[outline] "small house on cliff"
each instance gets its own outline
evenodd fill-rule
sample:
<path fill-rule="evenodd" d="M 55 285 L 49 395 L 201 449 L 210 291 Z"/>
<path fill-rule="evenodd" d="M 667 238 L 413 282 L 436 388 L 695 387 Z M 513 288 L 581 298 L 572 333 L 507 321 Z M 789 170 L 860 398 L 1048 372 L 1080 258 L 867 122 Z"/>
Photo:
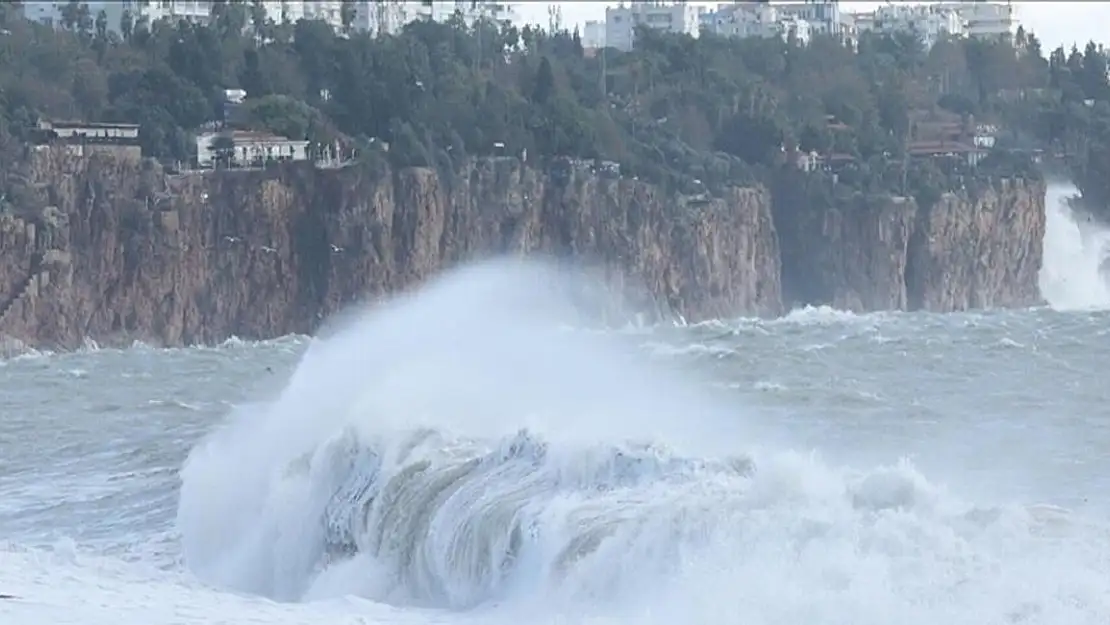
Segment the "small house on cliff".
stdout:
<path fill-rule="evenodd" d="M 235 130 L 223 132 L 209 132 L 198 135 L 196 139 L 197 165 L 201 170 L 218 166 L 237 168 L 248 167 L 261 167 L 268 162 L 285 161 L 303 161 L 309 158 L 308 141 L 291 139 L 267 133 L 252 131 Z"/>
<path fill-rule="evenodd" d="M 141 159 L 142 153 L 139 141 L 140 126 L 136 124 L 95 122 L 39 120 L 32 133 L 35 145 L 39 146 L 60 145 L 74 155 L 83 156 L 95 153 L 109 153 L 122 158 L 136 161 Z"/>

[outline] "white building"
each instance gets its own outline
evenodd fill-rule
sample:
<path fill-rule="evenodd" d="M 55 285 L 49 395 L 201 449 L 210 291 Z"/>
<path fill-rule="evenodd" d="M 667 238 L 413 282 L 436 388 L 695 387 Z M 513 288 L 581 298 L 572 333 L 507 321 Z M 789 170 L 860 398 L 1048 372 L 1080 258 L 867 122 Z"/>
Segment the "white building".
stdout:
<path fill-rule="evenodd" d="M 712 30 L 718 34 L 729 37 L 745 38 L 750 37 L 779 37 L 785 40 L 793 39 L 803 45 L 809 43 L 815 32 L 840 32 L 840 26 L 834 28 L 822 22 L 815 22 L 798 17 L 795 12 L 780 13 L 780 5 L 758 2 L 739 2 L 721 6 L 711 14 Z"/>
<path fill-rule="evenodd" d="M 721 5 L 712 14 L 713 31 L 721 36 L 742 38 L 753 37 L 771 37 L 778 33 L 778 25 L 779 17 L 776 7 L 768 3 L 736 3 L 725 5 Z"/>
<path fill-rule="evenodd" d="M 352 26 L 355 31 L 372 33 L 376 35 L 396 33 L 407 23 L 416 18 L 415 8 L 409 3 L 398 0 L 383 0 L 375 2 L 358 2 L 355 8 L 355 19 Z"/>
<path fill-rule="evenodd" d="M 211 16 L 212 2 L 208 0 L 161 0 L 149 1 L 132 0 L 115 3 L 124 5 L 124 9 L 129 9 L 133 17 L 145 16 L 151 23 L 162 19 L 175 20 L 183 19 L 205 23 Z M 98 2 L 94 4 L 108 5 L 112 4 L 111 0 L 104 2 Z M 112 25 L 112 15 L 108 14 L 109 24 Z M 118 11 L 122 15 L 122 8 Z"/>
<path fill-rule="evenodd" d="M 278 161 L 303 161 L 309 158 L 307 140 L 295 140 L 266 133 L 249 131 L 233 131 L 229 132 L 212 132 L 198 135 L 196 139 L 197 165 L 201 168 L 213 168 L 219 157 L 219 139 L 225 137 L 231 140 L 229 157 L 231 166 L 238 167 L 261 166 L 267 162 Z"/>
<path fill-rule="evenodd" d="M 396 32 L 405 24 L 418 19 L 447 20 L 458 11 L 469 21 L 484 17 L 497 20 L 513 20 L 513 5 L 499 2 L 463 0 L 355 0 L 352 28 L 357 31 Z M 124 12 L 129 12 L 134 21 L 144 17 L 149 21 L 187 19 L 204 23 L 210 19 L 214 2 L 210 0 L 87 0 L 82 3 L 86 5 L 93 20 L 100 11 L 105 12 L 110 30 L 118 33 Z M 343 26 L 343 0 L 261 0 L 268 19 L 275 23 L 294 23 L 302 19 L 323 20 L 337 30 Z M 25 16 L 31 20 L 59 24 L 68 0 L 33 0 L 24 3 Z"/>
<path fill-rule="evenodd" d="M 1018 21 L 1013 4 L 971 0 L 962 2 L 943 2 L 924 5 L 890 4 L 877 8 L 874 12 L 855 14 L 856 28 L 861 32 L 873 31 L 882 33 L 911 32 L 918 34 L 927 46 L 931 46 L 944 35 L 979 37 L 984 38 L 1013 37 L 1016 32 Z"/>
<path fill-rule="evenodd" d="M 719 5 L 708 20 L 713 31 L 724 36 L 739 37 L 793 37 L 803 44 L 809 42 L 812 36 L 817 33 L 839 35 L 843 33 L 846 14 L 841 14 L 837 0 L 803 0 L 788 2 L 741 1 Z M 849 26 L 851 32 L 855 27 Z"/>
<path fill-rule="evenodd" d="M 582 46 L 587 49 L 605 48 L 606 43 L 605 37 L 606 33 L 606 26 L 604 22 L 596 21 L 586 21 L 581 33 Z"/>
<path fill-rule="evenodd" d="M 858 42 L 860 30 L 860 26 L 857 14 L 846 12 L 840 12 L 840 36 L 843 41 L 854 48 Z"/>
<path fill-rule="evenodd" d="M 1012 38 L 1016 33 L 1018 22 L 1013 4 L 1008 2 L 966 1 L 957 3 L 944 3 L 944 5 L 954 8 L 965 22 L 967 35 L 972 37 L 989 38 Z"/>
<path fill-rule="evenodd" d="M 838 0 L 801 0 L 789 2 L 775 2 L 769 3 L 775 8 L 779 19 L 788 19 L 803 20 L 810 24 L 813 33 L 840 35 L 842 19 Z"/>
<path fill-rule="evenodd" d="M 342 9 L 344 3 L 339 0 L 320 0 L 313 2 L 307 2 L 303 0 L 262 0 L 262 5 L 266 12 L 266 19 L 278 24 L 285 23 L 295 23 L 302 19 L 318 19 L 326 22 L 334 28 L 339 29 L 342 25 Z"/>
<path fill-rule="evenodd" d="M 89 16 L 94 20 L 101 11 L 106 15 L 109 30 L 118 33 L 123 16 L 127 12 L 136 21 L 145 16 L 150 22 L 166 18 L 177 18 L 207 20 L 210 15 L 210 2 L 206 0 L 160 0 L 152 1 L 130 0 L 89 0 L 81 3 L 88 9 Z M 67 0 L 49 1 L 41 0 L 23 2 L 25 16 L 30 20 L 51 24 L 58 28 L 62 24 L 65 7 L 70 4 Z"/>
<path fill-rule="evenodd" d="M 926 5 L 890 4 L 878 8 L 866 22 L 857 21 L 857 25 L 866 23 L 868 30 L 884 34 L 911 33 L 917 36 L 928 49 L 944 36 L 962 36 L 967 34 L 965 21 L 959 12 L 951 6 L 934 4 Z"/>
<path fill-rule="evenodd" d="M 874 30 L 875 14 L 872 10 L 872 12 L 861 12 L 852 14 L 853 22 L 858 33 L 870 32 Z"/>
<path fill-rule="evenodd" d="M 605 36 L 606 46 L 626 51 L 633 49 L 635 30 L 637 26 L 643 26 L 668 32 L 688 34 L 695 37 L 700 34 L 701 16 L 707 9 L 682 2 L 666 3 L 659 1 L 634 1 L 606 9 Z"/>
<path fill-rule="evenodd" d="M 133 24 L 143 18 L 152 23 L 164 19 L 176 20 L 183 19 L 205 23 L 211 18 L 212 0 L 87 0 L 80 3 L 86 6 L 93 20 L 102 11 L 106 16 L 109 31 L 119 33 L 121 29 L 121 22 L 125 13 L 130 14 Z M 36 0 L 23 3 L 26 17 L 30 20 L 60 25 L 64 9 L 70 3 L 65 0 L 53 1 Z"/>
<path fill-rule="evenodd" d="M 40 119 L 33 132 L 34 143 L 45 150 L 47 146 L 60 147 L 73 156 L 84 156 L 96 153 L 106 153 L 136 161 L 141 159 L 142 153 L 140 145 L 140 127 L 134 124 L 95 122 L 51 121 Z"/>
<path fill-rule="evenodd" d="M 407 18 L 406 22 L 418 19 L 429 19 L 437 21 L 445 21 L 453 17 L 456 13 L 460 13 L 466 21 L 471 22 L 481 18 L 499 21 L 512 21 L 514 17 L 514 10 L 511 4 L 487 0 L 422 0 L 418 2 L 405 2 Z M 372 2 L 374 0 L 363 0 Z"/>
<path fill-rule="evenodd" d="M 776 25 L 777 29 L 776 35 L 787 41 L 793 40 L 800 45 L 805 45 L 810 42 L 815 31 L 813 23 L 806 20 L 800 19 L 793 17 L 786 17 L 778 21 Z"/>
<path fill-rule="evenodd" d="M 40 120 L 36 126 L 37 130 L 52 133 L 55 137 L 65 140 L 115 141 L 126 142 L 138 142 L 140 127 L 135 124 L 95 122 L 69 122 Z"/>

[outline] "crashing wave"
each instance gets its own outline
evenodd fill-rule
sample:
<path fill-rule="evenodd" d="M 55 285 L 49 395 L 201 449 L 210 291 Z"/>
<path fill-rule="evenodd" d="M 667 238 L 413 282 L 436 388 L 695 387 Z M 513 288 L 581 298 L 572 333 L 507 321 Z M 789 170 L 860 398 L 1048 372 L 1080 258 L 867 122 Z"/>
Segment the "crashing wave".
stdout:
<path fill-rule="evenodd" d="M 790 587 L 851 598 L 858 589 L 881 583 L 898 614 L 913 614 L 923 600 L 966 604 L 976 592 L 993 595 L 1001 611 L 1022 609 L 1009 589 L 1066 561 L 1087 571 L 1105 570 L 1099 559 L 1110 546 L 1105 529 L 1081 527 L 1066 510 L 968 507 L 956 503 L 906 463 L 856 474 L 833 471 L 811 457 L 794 455 L 709 460 L 688 457 L 651 445 L 560 445 L 526 430 L 500 440 L 460 438 L 433 428 L 381 435 L 349 427 L 292 461 L 278 462 L 261 491 L 237 489 L 220 501 L 225 472 L 192 473 L 183 492 L 186 554 L 192 569 L 212 582 L 278 599 L 300 601 L 352 593 L 397 606 L 459 610 L 535 599 L 571 606 L 628 606 L 652 597 L 653 610 L 721 599 L 741 580 L 765 610 Z M 1083 623 L 1110 606 L 1092 595 L 1067 608 Z M 781 605 L 810 605 L 817 595 L 790 592 Z M 242 507 L 234 517 L 217 516 L 213 500 Z M 1028 561 L 998 585 L 998 566 Z M 1077 533 L 1089 542 L 1085 551 L 1068 549 Z M 921 573 L 927 565 L 939 578 Z M 1057 601 L 1046 593 L 1040 603 Z"/>
<path fill-rule="evenodd" d="M 472 606 L 499 595 L 521 560 L 557 543 L 548 572 L 554 582 L 565 579 L 573 567 L 597 553 L 602 543 L 620 533 L 629 541 L 671 503 L 646 494 L 663 488 L 679 494 L 708 475 L 745 478 L 753 471 L 751 460 L 737 459 L 717 463 L 679 458 L 654 445 L 591 449 L 569 454 L 552 452 L 548 444 L 524 430 L 492 447 L 476 441 L 453 441 L 430 429 L 415 431 L 390 447 L 363 440 L 354 429 L 347 429 L 317 452 L 290 465 L 289 477 L 316 475 L 315 482 L 328 482 L 330 496 L 321 513 L 324 540 L 310 578 L 341 561 L 367 555 L 391 572 L 389 588 L 376 589 L 379 597 L 408 604 L 457 608 Z M 557 524 L 558 515 L 545 514 L 557 509 L 575 509 Z"/>

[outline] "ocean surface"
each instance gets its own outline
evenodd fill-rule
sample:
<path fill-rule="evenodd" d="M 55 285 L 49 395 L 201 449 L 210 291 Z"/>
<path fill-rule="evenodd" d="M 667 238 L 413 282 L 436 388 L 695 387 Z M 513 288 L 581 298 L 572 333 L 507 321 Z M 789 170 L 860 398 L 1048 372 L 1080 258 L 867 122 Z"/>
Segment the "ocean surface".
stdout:
<path fill-rule="evenodd" d="M 537 288 L 544 272 L 489 265 L 464 270 L 390 305 L 344 318 L 320 338 L 297 337 L 187 349 L 86 349 L 67 354 L 29 353 L 0 363 L 0 595 L 0 624 L 385 624 L 984 625 L 1106 625 L 1110 620 L 1110 295 L 1100 269 L 1109 235 L 1071 216 L 1060 200 L 1073 189 L 1051 188 L 1042 287 L 1050 308 L 958 314 L 850 314 L 824 308 L 799 310 L 773 322 L 742 319 L 603 332 L 560 323 L 561 304 Z"/>

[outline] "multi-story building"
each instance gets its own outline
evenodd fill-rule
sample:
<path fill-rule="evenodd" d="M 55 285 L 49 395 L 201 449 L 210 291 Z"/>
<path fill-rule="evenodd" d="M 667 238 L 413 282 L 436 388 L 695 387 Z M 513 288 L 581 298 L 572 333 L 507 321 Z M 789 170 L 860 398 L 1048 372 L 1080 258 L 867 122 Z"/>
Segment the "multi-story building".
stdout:
<path fill-rule="evenodd" d="M 842 18 L 835 1 L 815 1 L 779 3 L 761 2 L 738 2 L 720 5 L 711 15 L 712 30 L 719 34 L 732 37 L 781 37 L 785 39 L 793 38 L 801 44 L 808 43 L 814 33 L 840 33 L 842 29 Z"/>
<path fill-rule="evenodd" d="M 770 3 L 775 9 L 780 19 L 793 19 L 808 22 L 813 32 L 825 34 L 840 35 L 842 22 L 839 0 L 801 0 L 799 1 Z M 757 1 L 755 4 L 764 4 Z"/>
<path fill-rule="evenodd" d="M 945 2 L 923 5 L 892 4 L 878 8 L 874 12 L 856 14 L 856 25 L 860 32 L 872 31 L 885 33 L 910 32 L 917 34 L 929 48 L 943 35 L 978 37 L 984 38 L 1011 37 L 1015 34 L 1018 23 L 1013 4 L 972 0 L 961 2 Z"/>
<path fill-rule="evenodd" d="M 118 33 L 125 13 L 129 13 L 134 21 L 144 17 L 151 22 L 162 19 L 171 18 L 205 21 L 210 17 L 211 4 L 210 0 L 89 0 L 81 3 L 88 11 L 89 16 L 94 18 L 102 11 L 106 16 L 109 29 Z M 66 8 L 70 3 L 66 0 L 52 1 L 37 0 L 23 3 L 25 15 L 29 20 L 60 26 L 64 20 Z"/>
<path fill-rule="evenodd" d="M 415 17 L 411 3 L 400 0 L 377 0 L 379 1 L 361 2 L 356 3 L 354 21 L 351 28 L 358 32 L 369 32 L 375 35 L 395 33 Z"/>
<path fill-rule="evenodd" d="M 1017 14 L 1012 2 L 990 2 L 983 0 L 972 0 L 962 2 L 942 3 L 942 6 L 950 7 L 959 13 L 966 25 L 966 34 L 971 37 L 990 38 L 1011 38 L 1015 35 L 1018 24 Z"/>
<path fill-rule="evenodd" d="M 840 12 L 840 37 L 843 42 L 854 48 L 858 44 L 859 33 L 861 32 L 859 20 L 857 14 L 846 12 Z"/>
<path fill-rule="evenodd" d="M 639 25 L 672 33 L 682 33 L 697 37 L 700 33 L 701 17 L 707 10 L 702 7 L 697 7 L 681 1 L 670 3 L 653 0 L 651 1 L 634 1 L 606 9 L 606 21 L 605 38 L 606 46 L 626 51 L 633 49 L 635 30 Z"/>
<path fill-rule="evenodd" d="M 752 37 L 769 37 L 776 34 L 779 17 L 776 7 L 768 3 L 735 3 L 727 5 L 720 5 L 718 9 L 711 14 L 711 18 L 714 32 L 723 36 L 743 38 Z"/>
<path fill-rule="evenodd" d="M 132 15 L 137 18 L 144 15 L 151 23 L 163 19 L 178 20 L 182 19 L 204 23 L 211 17 L 212 7 L 212 2 L 208 0 L 131 0 L 114 3 L 124 5 L 123 9 L 129 9 Z M 113 4 L 110 0 L 88 4 L 109 5 Z M 109 25 L 112 25 L 112 16 L 109 12 Z M 122 14 L 122 9 L 117 10 Z"/>
<path fill-rule="evenodd" d="M 294 23 L 302 19 L 317 19 L 325 21 L 335 28 L 342 26 L 342 11 L 344 3 L 339 0 L 323 0 L 308 2 L 301 0 L 262 0 L 262 5 L 265 10 L 267 19 L 276 23 Z"/>
<path fill-rule="evenodd" d="M 801 45 L 807 45 L 811 40 L 815 30 L 812 23 L 806 20 L 793 17 L 785 17 L 777 22 L 777 30 L 776 35 L 787 41 L 792 40 Z"/>
<path fill-rule="evenodd" d="M 917 36 L 924 44 L 926 48 L 932 47 L 943 36 L 961 36 L 967 34 L 965 20 L 955 8 L 945 5 L 923 5 L 891 4 L 876 9 L 867 22 L 867 29 L 876 32 L 889 34 L 898 32 L 911 33 Z"/>
<path fill-rule="evenodd" d="M 483 18 L 500 21 L 513 19 L 513 8 L 511 4 L 486 0 L 422 0 L 417 2 L 406 2 L 408 21 L 415 19 L 426 19 L 441 21 L 449 19 L 457 13 L 461 14 L 465 20 L 472 21 Z"/>
<path fill-rule="evenodd" d="M 447 20 L 459 11 L 469 22 L 482 17 L 499 20 L 513 20 L 513 6 L 505 3 L 473 0 L 355 0 L 352 30 L 379 33 L 396 32 L 406 23 L 419 19 Z M 210 19 L 214 3 L 210 0 L 87 0 L 83 3 L 93 18 L 102 10 L 107 16 L 109 28 L 118 33 L 124 13 L 129 13 L 133 20 L 145 19 L 152 22 L 164 19 L 185 19 L 202 22 Z M 338 29 L 343 26 L 344 0 L 261 0 L 268 19 L 276 23 L 294 23 L 302 19 L 321 20 Z M 68 0 L 46 1 L 40 0 L 24 2 L 25 15 L 31 20 L 61 24 Z"/>
<path fill-rule="evenodd" d="M 593 20 L 585 22 L 581 33 L 582 46 L 587 49 L 593 49 L 604 48 L 606 44 L 606 26 L 604 22 Z"/>

